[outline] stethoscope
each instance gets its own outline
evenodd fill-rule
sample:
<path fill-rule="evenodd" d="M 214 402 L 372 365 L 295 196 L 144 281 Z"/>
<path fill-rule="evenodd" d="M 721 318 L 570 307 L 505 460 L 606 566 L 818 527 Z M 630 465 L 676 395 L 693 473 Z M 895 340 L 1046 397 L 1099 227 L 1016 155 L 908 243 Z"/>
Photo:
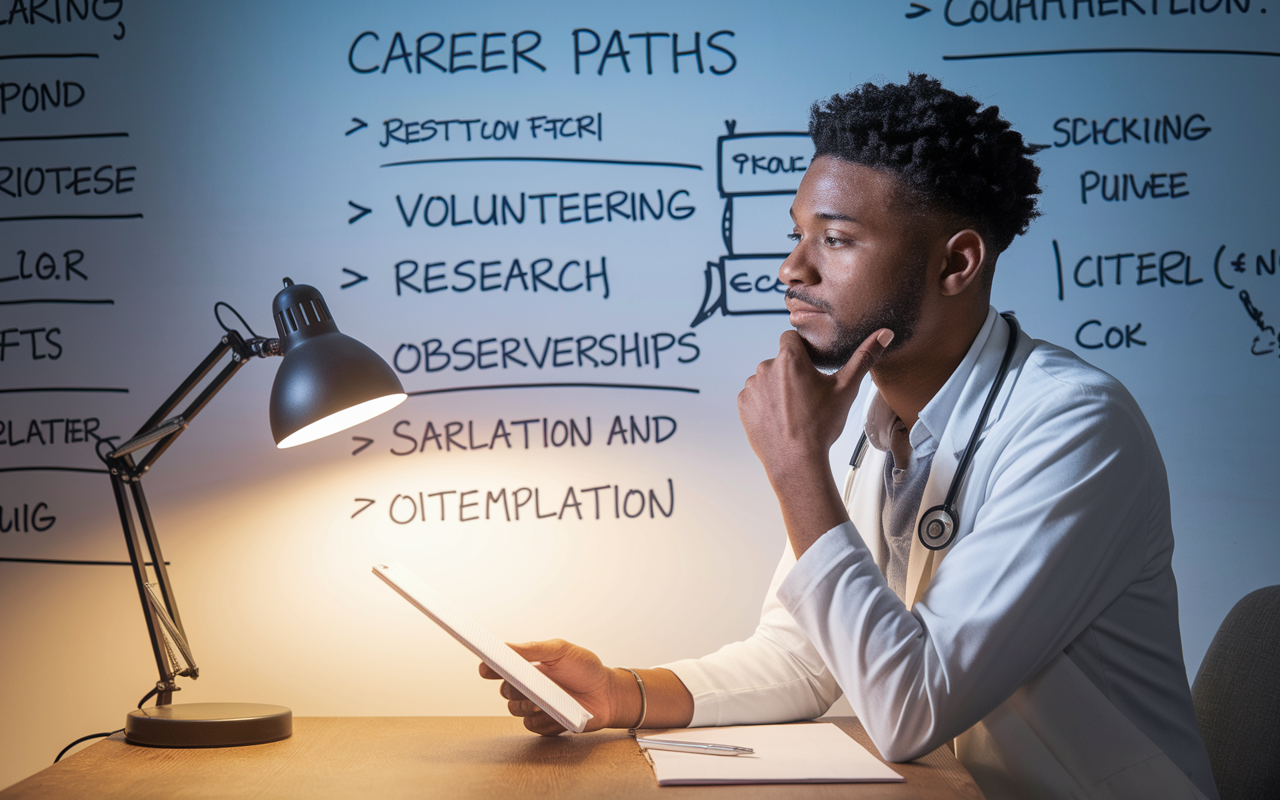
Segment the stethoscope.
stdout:
<path fill-rule="evenodd" d="M 937 551 L 946 548 L 954 541 L 958 528 L 955 501 L 960 486 L 978 446 L 981 433 L 1001 387 L 1007 375 L 1010 363 L 1018 342 L 1020 328 L 1014 316 L 1009 312 L 1000 314 L 1010 326 L 1008 343 L 995 380 L 990 390 L 970 439 L 961 457 L 943 504 L 930 508 L 920 519 L 918 535 L 921 542 L 928 550 Z M 846 483 L 846 499 L 857 471 L 869 446 L 865 430 L 859 440 L 850 464 L 852 471 Z"/>

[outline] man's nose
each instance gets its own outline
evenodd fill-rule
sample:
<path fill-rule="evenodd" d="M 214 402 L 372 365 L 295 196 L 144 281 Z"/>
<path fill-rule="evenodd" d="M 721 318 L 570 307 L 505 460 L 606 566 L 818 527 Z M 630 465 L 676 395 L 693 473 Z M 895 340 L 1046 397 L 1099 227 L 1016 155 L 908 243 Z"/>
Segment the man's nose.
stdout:
<path fill-rule="evenodd" d="M 779 269 L 778 277 L 781 282 L 789 286 L 794 285 L 808 285 L 814 283 L 815 273 L 807 254 L 808 247 L 806 241 L 802 239 L 782 263 Z"/>

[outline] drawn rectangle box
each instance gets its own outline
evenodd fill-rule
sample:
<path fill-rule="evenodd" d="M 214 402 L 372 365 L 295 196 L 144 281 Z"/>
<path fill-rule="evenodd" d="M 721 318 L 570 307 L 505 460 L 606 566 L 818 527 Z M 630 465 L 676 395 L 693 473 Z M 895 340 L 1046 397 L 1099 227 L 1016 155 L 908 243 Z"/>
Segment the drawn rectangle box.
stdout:
<path fill-rule="evenodd" d="M 702 304 L 690 327 L 694 327 L 718 313 L 723 316 L 770 314 L 786 314 L 785 299 L 785 286 L 777 280 L 778 267 L 787 256 L 787 253 L 762 253 L 742 256 L 723 256 L 716 262 L 708 262 L 704 273 L 705 289 Z"/>
<path fill-rule="evenodd" d="M 726 249 L 730 255 L 787 252 L 794 246 L 787 237 L 794 227 L 789 213 L 795 194 L 769 195 L 737 197 L 726 200 L 723 230 Z"/>
<path fill-rule="evenodd" d="M 794 194 L 812 157 L 813 147 L 809 135 L 802 132 L 770 132 L 764 133 L 731 134 L 719 137 L 717 143 L 718 190 L 723 198 L 784 194 Z"/>

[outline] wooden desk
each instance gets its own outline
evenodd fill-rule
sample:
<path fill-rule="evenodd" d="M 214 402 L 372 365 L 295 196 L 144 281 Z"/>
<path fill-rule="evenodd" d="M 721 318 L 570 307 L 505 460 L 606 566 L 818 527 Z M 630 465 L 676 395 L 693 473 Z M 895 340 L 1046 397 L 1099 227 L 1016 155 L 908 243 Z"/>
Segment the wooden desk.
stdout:
<path fill-rule="evenodd" d="M 645 759 L 624 731 L 607 731 L 548 739 L 528 733 L 517 719 L 506 717 L 303 717 L 294 719 L 294 736 L 281 742 L 237 748 L 181 750 L 140 747 L 125 743 L 122 733 L 101 741 L 0 792 L 0 800 L 27 798 L 274 798 L 445 798 L 646 798 L 716 800 L 771 798 L 982 798 L 968 774 L 945 747 L 911 763 L 893 765 L 906 779 L 906 783 L 659 787 Z M 876 752 L 855 718 L 839 718 L 837 725 Z"/>

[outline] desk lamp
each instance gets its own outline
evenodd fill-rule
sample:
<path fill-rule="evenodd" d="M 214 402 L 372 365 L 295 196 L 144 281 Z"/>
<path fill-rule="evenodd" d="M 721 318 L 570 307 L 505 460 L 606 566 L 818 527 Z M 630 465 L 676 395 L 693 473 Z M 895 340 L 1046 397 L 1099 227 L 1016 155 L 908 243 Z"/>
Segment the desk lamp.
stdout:
<path fill-rule="evenodd" d="M 102 456 L 108 467 L 127 547 L 159 674 L 157 685 L 143 700 L 156 696 L 156 706 L 129 712 L 125 727 L 126 739 L 132 743 L 160 747 L 211 747 L 244 745 L 285 739 L 292 734 L 291 709 L 274 705 L 231 703 L 171 704 L 176 676 L 198 677 L 142 486 L 142 477 L 214 396 L 253 357 L 284 356 L 270 395 L 270 426 L 278 448 L 292 447 L 337 432 L 385 412 L 407 398 L 395 373 L 372 349 L 339 332 L 320 293 L 312 286 L 296 285 L 288 278 L 272 304 L 278 339 L 259 338 L 247 325 L 249 341 L 230 328 L 210 353 L 130 440 L 118 446 L 104 440 L 99 443 L 115 448 Z M 229 352 L 231 360 L 179 415 L 169 416 Z M 134 454 L 150 445 L 151 449 L 135 460 Z M 148 561 L 155 576 L 154 582 L 148 579 Z"/>

